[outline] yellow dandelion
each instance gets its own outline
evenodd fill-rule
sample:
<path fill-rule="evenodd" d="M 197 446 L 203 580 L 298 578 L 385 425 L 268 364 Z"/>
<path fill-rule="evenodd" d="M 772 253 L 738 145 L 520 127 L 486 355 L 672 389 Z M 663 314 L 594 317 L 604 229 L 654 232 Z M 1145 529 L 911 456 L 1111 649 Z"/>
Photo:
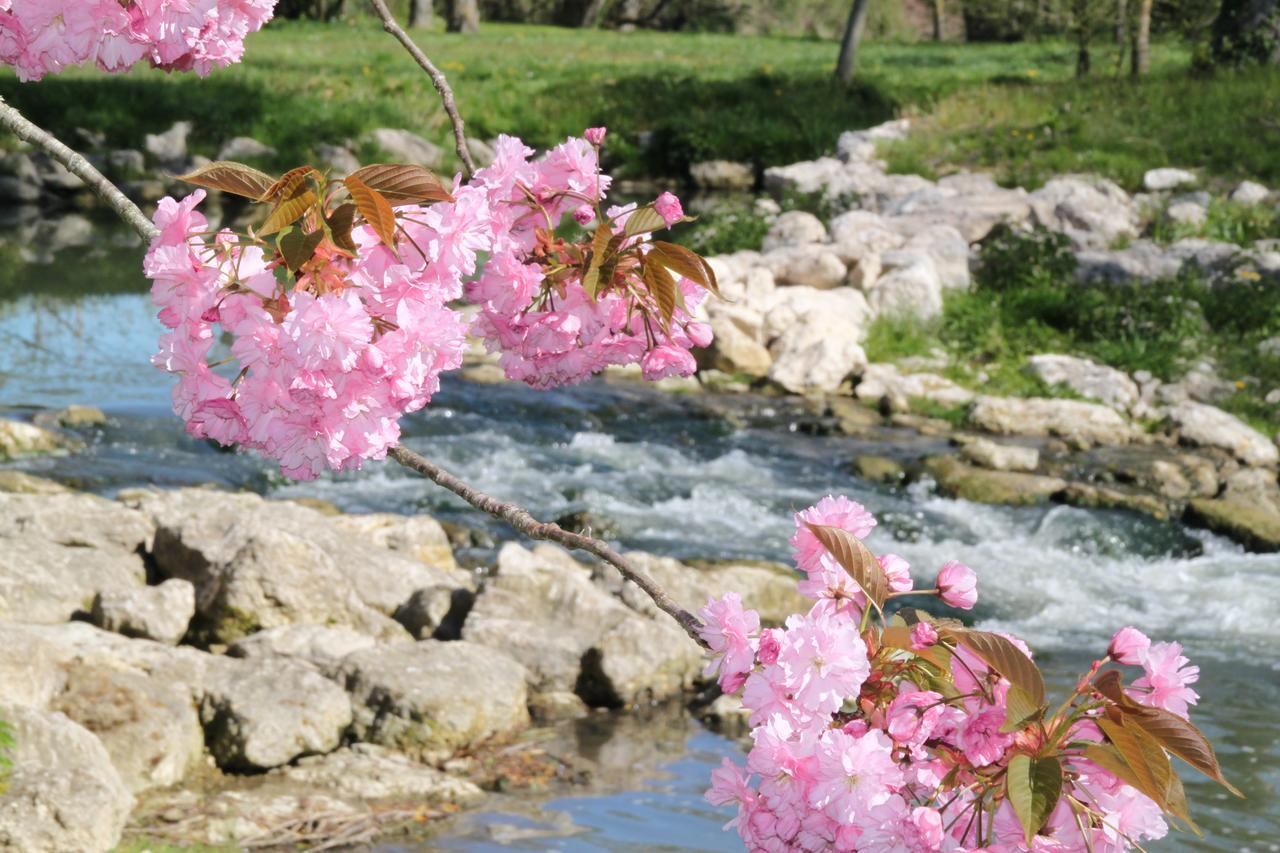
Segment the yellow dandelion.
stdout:
<path fill-rule="evenodd" d="M 1028 77 L 1034 77 L 1038 76 L 1038 70 L 1033 68 L 1032 69 L 1028 69 L 1026 73 Z"/>
<path fill-rule="evenodd" d="M 1257 271 L 1250 269 L 1241 269 L 1237 271 L 1237 276 L 1241 279 L 1248 281 L 1258 281 L 1261 279 L 1261 275 Z"/>
<path fill-rule="evenodd" d="M 1233 383 L 1238 390 L 1243 390 L 1247 384 L 1242 380 L 1237 380 Z"/>

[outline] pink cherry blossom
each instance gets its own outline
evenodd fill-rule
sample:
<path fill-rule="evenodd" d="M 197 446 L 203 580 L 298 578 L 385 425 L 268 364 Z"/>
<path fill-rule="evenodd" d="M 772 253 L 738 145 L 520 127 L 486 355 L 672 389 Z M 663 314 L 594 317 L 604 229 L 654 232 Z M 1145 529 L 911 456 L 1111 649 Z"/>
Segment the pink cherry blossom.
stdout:
<path fill-rule="evenodd" d="M 950 561 L 945 563 L 939 573 L 936 583 L 941 599 L 950 606 L 962 609 L 972 609 L 977 600 L 976 575 L 969 567 L 957 561 Z"/>
<path fill-rule="evenodd" d="M 1188 659 L 1182 655 L 1182 646 L 1176 642 L 1151 643 L 1141 661 L 1145 675 L 1133 682 L 1131 694 L 1139 701 L 1152 706 L 1162 708 L 1184 718 L 1188 717 L 1188 706 L 1198 702 L 1198 694 L 1188 686 L 1199 679 L 1199 666 L 1189 665 Z"/>
<path fill-rule="evenodd" d="M 659 195 L 654 203 L 654 208 L 664 221 L 667 227 L 671 226 L 682 220 L 684 216 L 683 208 L 678 198 L 670 192 L 664 192 Z"/>
<path fill-rule="evenodd" d="M 1113 635 L 1108 650 L 1108 655 L 1114 660 L 1120 663 L 1130 665 L 1140 665 L 1145 656 L 1150 645 L 1150 641 L 1147 636 L 1132 626 L 1122 628 Z"/>
<path fill-rule="evenodd" d="M 583 135 L 587 142 L 596 147 L 603 145 L 607 134 L 607 128 L 603 127 L 592 127 L 585 130 Z"/>
<path fill-rule="evenodd" d="M 876 519 L 863 506 L 842 496 L 838 497 L 827 496 L 811 507 L 795 515 L 796 531 L 789 543 L 793 546 L 796 564 L 802 571 L 810 572 L 821 567 L 824 561 L 834 563 L 829 554 L 809 528 L 809 524 L 837 527 L 845 530 L 857 538 L 865 539 L 875 527 Z"/>
<path fill-rule="evenodd" d="M 857 738 L 839 730 L 830 730 L 821 735 L 816 748 L 816 778 L 809 795 L 810 803 L 840 823 L 851 823 L 874 807 L 888 801 L 896 788 L 903 784 L 904 778 L 892 755 L 892 741 L 881 731 L 871 731 Z"/>
<path fill-rule="evenodd" d="M 938 643 L 939 635 L 936 629 L 932 624 L 921 621 L 912 626 L 911 630 L 912 648 L 918 652 Z"/>
<path fill-rule="evenodd" d="M 710 648 L 712 655 L 704 674 L 708 676 L 718 673 L 722 690 L 734 692 L 742 686 L 755 661 L 755 637 L 760 627 L 759 615 L 753 610 L 744 610 L 740 596 L 735 592 L 728 592 L 719 600 L 711 599 L 699 613 L 704 622 L 698 633 Z"/>

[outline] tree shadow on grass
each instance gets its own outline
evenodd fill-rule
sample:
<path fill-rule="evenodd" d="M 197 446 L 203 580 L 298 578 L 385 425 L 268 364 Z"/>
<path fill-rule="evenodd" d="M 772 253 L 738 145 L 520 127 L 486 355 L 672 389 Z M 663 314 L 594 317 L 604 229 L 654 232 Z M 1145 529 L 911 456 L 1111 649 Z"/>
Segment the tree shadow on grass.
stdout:
<path fill-rule="evenodd" d="M 645 75 L 619 78 L 616 82 L 596 90 L 593 122 L 610 127 L 609 160 L 628 163 L 630 171 L 643 175 L 685 177 L 691 164 L 707 159 L 727 159 L 751 163 L 756 169 L 810 159 L 832 151 L 841 131 L 871 126 L 893 118 L 897 104 L 879 89 L 870 84 L 840 85 L 829 73 L 771 74 L 759 72 L 733 79 L 707 80 L 684 76 Z"/>

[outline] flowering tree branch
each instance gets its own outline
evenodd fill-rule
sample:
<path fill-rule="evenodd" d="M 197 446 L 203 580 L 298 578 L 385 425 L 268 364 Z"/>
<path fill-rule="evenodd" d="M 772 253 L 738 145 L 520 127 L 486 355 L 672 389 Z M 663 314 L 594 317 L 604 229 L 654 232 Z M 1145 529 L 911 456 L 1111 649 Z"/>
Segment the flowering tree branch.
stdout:
<path fill-rule="evenodd" d="M 526 509 L 517 505 L 500 501 L 476 489 L 413 451 L 399 445 L 388 451 L 391 458 L 457 495 L 474 507 L 503 521 L 530 538 L 555 542 L 570 549 L 585 551 L 595 555 L 616 568 L 623 577 L 643 590 L 661 610 L 673 618 L 697 644 L 705 648 L 707 644 L 698 633 L 702 625 L 697 618 L 674 601 L 653 579 L 605 542 L 591 537 L 566 531 L 555 523 L 537 521 Z"/>
<path fill-rule="evenodd" d="M 475 165 L 467 148 L 463 122 L 456 105 L 453 92 L 443 72 L 438 69 L 396 21 L 384 0 L 370 0 L 371 4 L 381 20 L 385 31 L 395 37 L 421 68 L 427 73 L 440 96 L 445 110 L 452 125 L 455 142 L 455 150 L 464 168 L 464 177 L 469 178 L 475 172 Z"/>
<path fill-rule="evenodd" d="M 32 123 L 15 108 L 0 98 L 0 126 L 27 142 L 42 150 L 82 180 L 116 213 L 145 240 L 151 240 L 159 231 L 141 209 L 82 155 L 70 148 L 47 131 Z"/>

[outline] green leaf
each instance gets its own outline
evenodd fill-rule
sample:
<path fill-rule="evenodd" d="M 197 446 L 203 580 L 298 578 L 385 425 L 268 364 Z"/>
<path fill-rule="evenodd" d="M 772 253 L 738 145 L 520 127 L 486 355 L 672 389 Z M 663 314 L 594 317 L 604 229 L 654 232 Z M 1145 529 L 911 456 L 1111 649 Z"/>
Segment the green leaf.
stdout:
<path fill-rule="evenodd" d="M 268 175 L 256 169 L 242 164 L 226 161 L 215 161 L 184 175 L 179 175 L 176 179 L 192 184 L 229 193 L 259 201 L 267 190 L 274 185 L 275 180 Z"/>
<path fill-rule="evenodd" d="M 386 246 L 394 251 L 396 226 L 395 215 L 390 203 L 377 191 L 364 184 L 359 178 L 348 176 L 343 182 L 362 216 Z"/>
<path fill-rule="evenodd" d="M 632 212 L 627 219 L 624 229 L 625 236 L 634 236 L 667 227 L 665 221 L 652 205 L 647 205 Z"/>
<path fill-rule="evenodd" d="M 1095 722 L 1131 771 L 1135 782 L 1134 787 L 1157 803 L 1163 810 L 1168 811 L 1167 796 L 1173 771 L 1164 750 L 1148 735 L 1137 727 L 1105 717 L 1098 717 Z"/>
<path fill-rule="evenodd" d="M 350 175 L 370 188 L 378 192 L 393 206 L 412 204 L 452 201 L 453 197 L 434 173 L 422 166 L 405 164 L 374 164 L 355 171 Z"/>
<path fill-rule="evenodd" d="M 822 545 L 852 577 L 875 608 L 882 612 L 889 593 L 888 581 L 877 558 L 861 541 L 843 529 L 831 526 L 808 524 L 808 528 L 818 539 Z"/>
<path fill-rule="evenodd" d="M 325 233 L 320 229 L 306 234 L 300 229 L 291 229 L 281 235 L 277 242 L 279 249 L 288 269 L 295 272 L 308 261 L 312 258 Z"/>
<path fill-rule="evenodd" d="M 1018 731 L 1026 726 L 1028 722 L 1040 716 L 1045 709 L 1045 705 L 1037 704 L 1024 689 L 1016 685 L 1011 685 L 1006 698 L 1006 722 L 1001 726 L 1000 731 L 1007 733 Z"/>
<path fill-rule="evenodd" d="M 1023 828 L 1026 842 L 1029 846 L 1033 838 L 1045 824 L 1056 805 L 1061 792 L 1062 782 L 1062 767 L 1057 757 L 1051 756 L 1034 758 L 1024 753 L 1017 753 L 1009 760 L 1006 776 L 1006 790 L 1007 796 Z"/>

